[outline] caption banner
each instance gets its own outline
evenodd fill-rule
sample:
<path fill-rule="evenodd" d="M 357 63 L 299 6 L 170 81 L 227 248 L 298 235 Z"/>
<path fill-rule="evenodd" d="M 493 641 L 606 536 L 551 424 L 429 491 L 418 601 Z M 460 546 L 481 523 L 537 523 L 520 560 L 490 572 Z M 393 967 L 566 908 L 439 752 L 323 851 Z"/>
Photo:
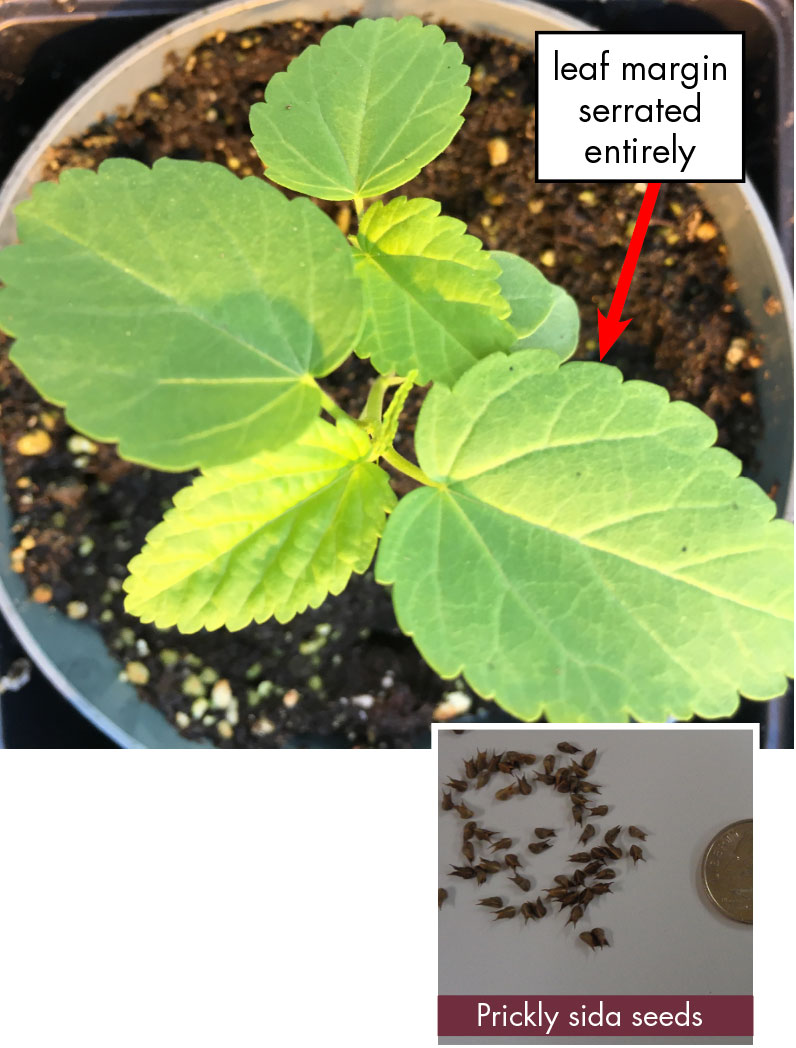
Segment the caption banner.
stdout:
<path fill-rule="evenodd" d="M 753 996 L 724 996 L 549 996 L 541 997 L 440 995 L 438 999 L 438 1036 L 595 1036 L 701 1036 L 753 1036 Z"/>
<path fill-rule="evenodd" d="M 743 33 L 626 34 L 539 31 L 536 35 L 537 113 L 536 138 L 536 181 L 699 181 L 744 182 L 743 149 Z"/>

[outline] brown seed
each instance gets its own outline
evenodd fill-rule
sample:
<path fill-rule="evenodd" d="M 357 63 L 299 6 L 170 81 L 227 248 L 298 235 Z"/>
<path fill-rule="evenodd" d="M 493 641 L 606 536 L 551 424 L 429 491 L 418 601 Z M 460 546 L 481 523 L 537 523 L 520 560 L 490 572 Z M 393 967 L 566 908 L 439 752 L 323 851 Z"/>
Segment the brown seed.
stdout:
<path fill-rule="evenodd" d="M 549 754 L 544 757 L 543 762 L 543 766 L 545 771 L 548 775 L 552 775 L 555 766 L 556 758 L 554 754 Z"/>
<path fill-rule="evenodd" d="M 491 841 L 491 837 L 494 836 L 497 831 L 493 831 L 483 828 L 479 828 L 477 827 L 474 832 L 475 837 L 480 841 Z"/>
<path fill-rule="evenodd" d="M 535 754 L 531 753 L 525 753 L 520 755 L 522 764 L 528 766 L 534 764 L 537 758 Z"/>
<path fill-rule="evenodd" d="M 443 904 L 448 897 L 448 892 L 443 888 L 438 888 L 438 909 L 441 909 Z"/>
<path fill-rule="evenodd" d="M 556 837 L 556 831 L 552 829 L 546 828 L 537 828 L 534 830 L 535 836 L 541 840 L 545 840 L 552 837 Z"/>
<path fill-rule="evenodd" d="M 475 778 L 477 774 L 477 770 L 475 766 L 475 762 L 472 760 L 465 760 L 464 763 L 466 777 L 470 779 Z"/>
<path fill-rule="evenodd" d="M 578 900 L 578 904 L 582 906 L 585 909 L 595 896 L 593 888 L 587 887 L 581 894 Z"/>
<path fill-rule="evenodd" d="M 522 761 L 522 754 L 517 751 L 509 750 L 504 755 L 504 759 L 518 766 Z"/>
<path fill-rule="evenodd" d="M 554 901 L 560 901 L 569 891 L 571 887 L 558 887 L 545 890 L 548 898 Z"/>
<path fill-rule="evenodd" d="M 512 843 L 512 838 L 504 837 L 495 843 L 491 845 L 491 851 L 494 852 L 501 850 L 505 850 L 509 848 Z"/>
<path fill-rule="evenodd" d="M 602 928 L 596 928 L 591 931 L 592 935 L 596 944 L 601 947 L 610 946 L 604 931 Z"/>
<path fill-rule="evenodd" d="M 555 785 L 555 778 L 552 774 L 535 772 L 534 775 L 536 780 L 544 783 L 547 785 Z"/>
<path fill-rule="evenodd" d="M 582 820 L 583 816 L 581 807 L 574 805 L 572 807 L 572 814 L 574 822 L 578 825 L 582 825 Z"/>
<path fill-rule="evenodd" d="M 589 863 L 584 869 L 583 871 L 586 876 L 591 876 L 599 870 L 603 866 L 602 860 L 598 858 Z"/>
<path fill-rule="evenodd" d="M 536 910 L 538 918 L 543 918 L 547 914 L 547 910 L 542 901 L 538 896 L 534 906 Z"/>
<path fill-rule="evenodd" d="M 531 918 L 536 919 L 537 915 L 534 910 L 534 905 L 530 902 L 524 902 L 520 908 L 520 913 L 525 919 L 525 924 Z"/>
<path fill-rule="evenodd" d="M 595 895 L 599 895 L 613 892 L 610 884 L 604 883 L 596 883 L 591 886 L 591 888 Z"/>
<path fill-rule="evenodd" d="M 608 812 L 608 805 L 599 805 L 590 807 L 589 810 L 592 816 L 605 816 Z"/>
<path fill-rule="evenodd" d="M 602 845 L 592 848 L 590 854 L 593 858 L 602 860 L 604 862 L 611 862 L 615 858 L 607 846 Z"/>
<path fill-rule="evenodd" d="M 531 881 L 519 874 L 516 874 L 508 879 L 512 881 L 518 885 L 523 891 L 528 892 L 531 887 Z"/>
<path fill-rule="evenodd" d="M 476 782 L 476 789 L 480 789 L 487 785 L 491 777 L 491 773 L 487 770 L 482 770 L 478 775 Z"/>
<path fill-rule="evenodd" d="M 585 807 L 586 803 L 586 798 L 581 796 L 575 792 L 573 792 L 570 801 L 573 806 L 577 806 L 581 808 Z"/>
<path fill-rule="evenodd" d="M 569 861 L 577 863 L 584 863 L 589 862 L 593 855 L 588 852 L 577 852 L 579 853 L 574 853 L 569 856 Z"/>
<path fill-rule="evenodd" d="M 572 754 L 581 752 L 580 748 L 568 742 L 562 742 L 557 745 L 557 749 L 563 753 Z"/>
<path fill-rule="evenodd" d="M 467 807 L 463 802 L 454 806 L 456 810 L 459 814 L 462 819 L 471 819 L 474 813 L 472 810 Z"/>
<path fill-rule="evenodd" d="M 487 766 L 487 755 L 486 751 L 478 751 L 476 758 L 476 769 L 479 773 L 485 770 Z"/>
<path fill-rule="evenodd" d="M 596 879 L 602 881 L 606 881 L 615 879 L 617 873 L 612 869 L 604 868 L 604 869 L 596 873 L 595 876 Z"/>
<path fill-rule="evenodd" d="M 496 920 L 513 918 L 516 914 L 516 908 L 513 906 L 508 906 L 496 911 L 494 919 Z"/>
<path fill-rule="evenodd" d="M 604 851 L 608 853 L 606 857 L 607 861 L 610 861 L 618 859 L 622 856 L 622 849 L 615 845 L 604 845 Z"/>
<path fill-rule="evenodd" d="M 609 845 L 613 845 L 618 835 L 621 830 L 621 826 L 616 826 L 611 829 L 605 833 L 604 838 L 605 842 Z"/>
<path fill-rule="evenodd" d="M 573 761 L 570 765 L 569 770 L 572 776 L 576 778 L 585 778 L 589 772 L 579 764 Z"/>
<path fill-rule="evenodd" d="M 646 841 L 647 834 L 639 828 L 635 826 L 629 826 L 628 831 L 629 835 L 635 838 L 641 839 L 642 841 Z"/>
<path fill-rule="evenodd" d="M 532 791 L 532 785 L 527 780 L 525 776 L 523 776 L 516 781 L 518 785 L 520 794 L 525 795 L 529 795 Z"/>
<path fill-rule="evenodd" d="M 514 762 L 503 759 L 502 758 L 498 763 L 498 770 L 504 774 L 511 774 L 516 770 L 516 766 Z"/>
<path fill-rule="evenodd" d="M 491 774 L 498 770 L 498 765 L 502 755 L 494 751 L 493 754 L 489 760 L 485 770 Z"/>
<path fill-rule="evenodd" d="M 600 785 L 594 784 L 585 780 L 579 780 L 579 790 L 583 793 L 600 793 L 602 788 Z"/>
<path fill-rule="evenodd" d="M 570 878 L 566 875 L 561 874 L 554 877 L 554 881 L 556 884 L 565 888 L 569 888 L 571 886 L 571 882 Z"/>
<path fill-rule="evenodd" d="M 577 869 L 574 874 L 572 880 L 573 885 L 582 886 L 585 881 L 585 875 L 582 869 Z"/>
<path fill-rule="evenodd" d="M 475 854 L 473 845 L 471 841 L 465 840 L 461 849 L 462 853 L 470 863 L 474 863 Z"/>
<path fill-rule="evenodd" d="M 501 908 L 503 905 L 503 901 L 501 897 L 489 897 L 478 901 L 477 905 L 492 908 Z"/>
<path fill-rule="evenodd" d="M 573 923 L 575 926 L 582 917 L 584 911 L 580 905 L 576 905 L 572 907 L 569 918 L 566 924 Z"/>
<path fill-rule="evenodd" d="M 454 872 L 450 875 L 460 877 L 463 879 L 473 879 L 476 875 L 476 870 L 471 866 L 458 867 L 451 864 L 451 868 Z"/>
<path fill-rule="evenodd" d="M 460 792 L 466 791 L 468 787 L 468 783 L 464 780 L 454 779 L 449 777 L 449 781 L 445 785 Z"/>
<path fill-rule="evenodd" d="M 597 833 L 593 825 L 588 824 L 584 829 L 579 839 L 579 843 L 585 844 Z"/>
<path fill-rule="evenodd" d="M 634 865 L 636 865 L 639 859 L 646 862 L 641 847 L 637 845 L 632 845 L 629 852 L 634 861 Z"/>
<path fill-rule="evenodd" d="M 584 755 L 580 762 L 580 763 L 584 769 L 589 770 L 593 767 L 597 753 L 595 748 Z"/>
<path fill-rule="evenodd" d="M 452 798 L 452 795 L 450 791 L 443 791 L 442 798 L 441 808 L 445 811 L 452 810 L 454 806 Z"/>
<path fill-rule="evenodd" d="M 507 867 L 511 868 L 516 870 L 517 867 L 524 865 L 516 854 L 508 853 L 505 857 L 505 862 Z"/>
<path fill-rule="evenodd" d="M 466 842 L 471 839 L 475 833 L 477 828 L 477 825 L 475 821 L 470 821 L 465 824 L 463 831 L 463 838 Z"/>
<path fill-rule="evenodd" d="M 494 873 L 499 872 L 502 867 L 500 862 L 483 858 L 479 862 L 478 866 L 487 873 Z"/>
<path fill-rule="evenodd" d="M 559 901 L 560 903 L 560 910 L 559 912 L 568 906 L 572 906 L 578 899 L 580 892 L 577 890 L 567 892 Z"/>
<path fill-rule="evenodd" d="M 591 932 L 584 932 L 579 934 L 579 938 L 585 943 L 593 950 L 595 949 L 597 944 Z"/>
<path fill-rule="evenodd" d="M 533 842 L 528 845 L 528 849 L 534 854 L 539 854 L 551 847 L 552 845 L 550 841 L 541 841 L 539 842 Z"/>
<path fill-rule="evenodd" d="M 486 881 L 488 876 L 487 872 L 483 870 L 480 866 L 476 866 L 476 881 L 479 886 L 483 885 Z"/>
<path fill-rule="evenodd" d="M 496 799 L 503 801 L 508 799 L 519 792 L 519 787 L 516 782 L 508 786 L 500 789 L 495 794 Z"/>

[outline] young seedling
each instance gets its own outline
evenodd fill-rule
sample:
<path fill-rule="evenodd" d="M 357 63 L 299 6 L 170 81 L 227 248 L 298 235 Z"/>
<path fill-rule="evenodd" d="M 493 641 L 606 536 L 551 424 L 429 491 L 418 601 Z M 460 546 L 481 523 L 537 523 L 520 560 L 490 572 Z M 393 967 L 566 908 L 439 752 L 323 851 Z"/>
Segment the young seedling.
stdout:
<path fill-rule="evenodd" d="M 521 717 L 568 721 L 716 717 L 732 713 L 740 693 L 761 699 L 779 695 L 792 668 L 792 531 L 728 452 L 714 448 L 715 426 L 704 414 L 648 382 L 625 382 L 611 365 L 566 361 L 577 345 L 578 321 L 575 303 L 523 258 L 485 247 L 431 198 L 384 197 L 411 179 L 449 144 L 462 122 L 469 73 L 458 46 L 415 18 L 382 18 L 334 28 L 274 77 L 251 112 L 253 142 L 269 178 L 238 178 L 218 165 L 163 159 L 150 168 L 126 158 L 63 173 L 59 184 L 40 184 L 17 211 L 20 242 L 0 258 L 0 325 L 17 340 L 11 356 L 46 398 L 65 407 L 68 421 L 94 439 L 117 442 L 122 456 L 162 470 L 200 469 L 128 566 L 126 609 L 143 621 L 188 632 L 290 618 L 341 590 L 375 558 L 375 578 L 391 588 L 398 622 L 442 677 L 464 676 L 476 691 Z M 371 361 L 377 373 L 361 417 L 349 417 L 319 383 L 352 352 Z M 415 432 L 416 463 L 406 460 L 393 444 L 410 389 L 429 383 Z M 308 197 L 353 202 L 358 225 L 347 238 Z M 421 485 L 397 502 L 382 462 L 402 471 Z M 289 200 L 272 183 L 306 195 Z"/>

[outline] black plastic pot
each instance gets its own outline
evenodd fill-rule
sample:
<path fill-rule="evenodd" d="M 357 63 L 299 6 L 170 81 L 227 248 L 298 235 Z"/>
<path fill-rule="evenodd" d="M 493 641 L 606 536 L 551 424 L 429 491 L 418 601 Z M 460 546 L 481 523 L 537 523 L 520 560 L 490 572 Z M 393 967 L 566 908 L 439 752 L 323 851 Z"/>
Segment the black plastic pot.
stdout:
<path fill-rule="evenodd" d="M 756 329 L 765 336 L 769 350 L 760 394 L 767 432 L 760 453 L 763 465 L 757 479 L 766 488 L 780 484 L 780 511 L 791 505 L 792 389 L 791 283 L 771 221 L 751 184 L 697 186 L 707 206 L 718 219 L 731 253 L 731 263 L 747 297 L 744 302 Z M 140 701 L 133 687 L 118 680 L 119 666 L 108 653 L 99 635 L 88 625 L 72 622 L 52 609 L 29 602 L 23 580 L 8 570 L 9 526 L 5 501 L 0 508 L 0 606 L 17 638 L 58 692 L 107 736 L 122 746 L 191 747 L 160 714 Z M 213 28 L 241 29 L 264 21 L 347 13 L 352 5 L 311 0 L 243 0 L 196 12 L 153 33 L 117 57 L 78 89 L 47 123 L 12 170 L 0 195 L 0 245 L 14 238 L 12 207 L 39 180 L 43 153 L 50 144 L 83 130 L 103 113 L 132 102 L 137 93 L 160 79 L 165 55 L 170 51 L 185 53 Z M 531 44 L 535 29 L 584 28 L 566 14 L 521 0 L 439 0 L 427 7 L 412 0 L 371 0 L 362 4 L 364 14 L 421 13 Z M 138 0 L 111 7 L 103 0 L 80 0 L 58 19 L 63 33 L 41 45 L 43 49 L 64 48 L 70 32 L 96 30 L 95 15 L 113 26 L 114 43 L 127 32 L 137 32 L 169 14 L 197 6 L 191 2 Z M 606 29 L 632 28 L 641 11 L 645 30 L 707 27 L 703 20 L 716 19 L 712 0 L 694 9 L 655 1 L 595 5 L 583 0 L 557 4 L 563 11 L 593 16 L 599 10 Z M 749 28 L 748 10 L 754 10 L 781 51 L 781 59 L 772 109 L 772 158 L 767 178 L 774 189 L 786 181 L 788 151 L 782 143 L 786 122 L 779 110 L 786 99 L 786 49 L 780 46 L 783 31 L 763 9 L 735 1 L 720 4 L 727 28 Z M 13 15 L 0 23 L 0 46 L 14 48 L 19 70 L 37 65 L 25 52 L 35 46 L 28 34 L 25 46 L 17 45 L 23 27 L 39 27 L 43 4 L 17 1 L 0 5 L 0 14 Z M 789 745 L 787 716 L 793 702 L 779 700 L 764 705 L 752 704 L 753 713 L 765 713 L 765 745 Z M 785 315 L 769 317 L 762 305 L 773 292 L 785 305 Z M 774 193 L 781 217 L 789 202 L 782 194 Z M 726 19 L 728 8 L 738 9 L 736 21 Z"/>

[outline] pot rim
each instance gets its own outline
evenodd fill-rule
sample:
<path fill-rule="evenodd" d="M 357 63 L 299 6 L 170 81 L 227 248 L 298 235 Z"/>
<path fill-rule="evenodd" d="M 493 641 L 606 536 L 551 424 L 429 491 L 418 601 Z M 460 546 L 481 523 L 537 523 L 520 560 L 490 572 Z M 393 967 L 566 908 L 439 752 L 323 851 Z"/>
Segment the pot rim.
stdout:
<path fill-rule="evenodd" d="M 91 125 L 85 108 L 94 103 L 94 119 L 122 104 L 129 104 L 139 92 L 162 77 L 164 57 L 171 51 L 186 53 L 214 28 L 245 29 L 253 24 L 303 18 L 340 17 L 351 12 L 352 3 L 338 0 L 227 0 L 172 20 L 120 53 L 91 77 L 56 110 L 16 162 L 0 191 L 0 246 L 13 241 L 13 206 L 28 194 L 50 145 Z M 206 748 L 209 744 L 187 741 L 161 713 L 141 700 L 133 686 L 118 680 L 119 664 L 111 658 L 98 631 L 88 624 L 69 621 L 51 608 L 34 606 L 19 576 L 7 577 L 8 552 L 6 548 L 4 521 L 0 520 L 0 609 L 30 657 L 52 684 L 91 722 L 122 747 Z M 470 31 L 508 38 L 532 47 L 535 29 L 598 31 L 582 21 L 530 0 L 431 0 L 424 6 L 413 0 L 364 0 L 355 7 L 365 17 L 416 13 L 420 7 L 425 20 L 447 20 Z M 792 290 L 787 267 L 772 223 L 752 184 L 695 184 L 713 212 L 729 207 L 732 215 L 742 200 L 743 220 L 756 229 L 770 264 L 772 277 L 783 306 L 792 363 Z M 101 696 L 90 700 L 74 680 L 67 654 L 58 661 L 42 645 L 38 636 L 52 633 L 55 617 L 68 642 L 59 648 L 89 648 L 97 670 L 107 678 Z M 120 102 L 119 81 L 150 64 L 154 72 L 144 72 L 144 83 L 130 85 Z M 793 491 L 792 462 L 784 513 L 792 519 Z M 131 714 L 126 708 L 132 698 L 137 706 Z M 119 721 L 119 707 L 124 707 L 124 723 Z M 729 206 L 722 200 L 729 190 Z M 5 483 L 0 468 L 0 489 Z M 114 683 L 107 681 L 110 667 Z"/>

